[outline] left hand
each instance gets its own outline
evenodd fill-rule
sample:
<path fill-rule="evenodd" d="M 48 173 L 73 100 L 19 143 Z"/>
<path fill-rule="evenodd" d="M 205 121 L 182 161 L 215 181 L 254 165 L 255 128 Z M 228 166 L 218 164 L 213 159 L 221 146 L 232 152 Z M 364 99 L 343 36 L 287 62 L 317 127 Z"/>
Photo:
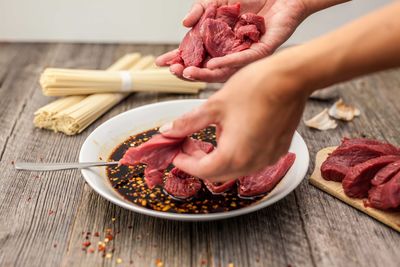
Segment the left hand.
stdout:
<path fill-rule="evenodd" d="M 308 16 L 306 7 L 303 0 L 241 0 L 243 8 L 242 12 L 252 12 L 264 17 L 266 25 L 266 32 L 262 37 L 258 43 L 254 43 L 249 49 L 221 57 L 214 58 L 207 62 L 205 68 L 192 67 L 184 68 L 184 66 L 179 64 L 175 64 L 170 67 L 171 72 L 181 78 L 210 82 L 224 82 L 239 69 L 248 64 L 272 54 L 275 50 L 289 38 L 301 22 Z M 191 27 L 195 24 L 200 17 L 207 3 L 215 2 L 219 5 L 235 4 L 239 0 L 219 0 L 217 1 L 203 0 L 196 3 L 191 11 L 183 22 L 184 26 Z M 178 50 L 176 49 L 158 57 L 155 63 L 160 66 L 166 66 L 168 61 L 176 57 Z"/>

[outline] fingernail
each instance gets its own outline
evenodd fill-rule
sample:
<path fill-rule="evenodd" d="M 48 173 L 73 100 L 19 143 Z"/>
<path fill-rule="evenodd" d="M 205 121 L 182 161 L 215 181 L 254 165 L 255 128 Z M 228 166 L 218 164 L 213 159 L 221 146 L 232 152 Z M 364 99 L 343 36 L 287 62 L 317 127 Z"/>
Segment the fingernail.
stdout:
<path fill-rule="evenodd" d="M 183 77 L 186 79 L 191 80 L 195 80 L 189 75 L 183 74 Z"/>
<path fill-rule="evenodd" d="M 166 123 L 160 127 L 159 131 L 162 133 L 165 133 L 171 130 L 172 128 L 172 122 L 167 122 L 169 123 Z"/>

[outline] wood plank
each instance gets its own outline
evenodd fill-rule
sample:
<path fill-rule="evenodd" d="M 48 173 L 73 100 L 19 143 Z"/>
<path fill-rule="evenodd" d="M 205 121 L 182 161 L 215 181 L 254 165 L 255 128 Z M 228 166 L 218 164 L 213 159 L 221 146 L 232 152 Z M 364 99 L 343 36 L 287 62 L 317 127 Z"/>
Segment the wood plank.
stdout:
<path fill-rule="evenodd" d="M 112 50 L 114 46 L 88 45 L 31 45 L 27 44 L 25 49 L 21 50 L 19 56 L 25 59 L 24 63 L 27 67 L 21 66 L 15 70 L 12 79 L 6 83 L 5 97 L 12 104 L 3 102 L 0 108 L 13 104 L 10 98 L 25 102 L 6 147 L 0 165 L 4 173 L 0 178 L 0 225 L 4 226 L 0 230 L 0 240 L 2 240 L 1 258 L 0 266 L 50 266 L 59 265 L 67 249 L 70 231 L 75 219 L 74 215 L 79 207 L 84 182 L 78 171 L 69 171 L 37 174 L 26 172 L 16 172 L 10 162 L 16 160 L 37 162 L 42 160 L 50 162 L 77 161 L 79 148 L 86 135 L 69 138 L 34 128 L 32 122 L 32 113 L 50 99 L 43 97 L 37 83 L 41 71 L 49 65 L 68 67 L 76 64 L 80 67 L 96 68 L 101 65 L 100 59 L 106 60 L 110 52 L 104 53 L 108 49 Z M 38 55 L 38 51 L 42 51 L 42 55 Z M 11 111 L 7 116 L 12 117 Z M 6 129 L 13 128 L 5 125 Z M 48 52 L 49 56 L 44 58 Z M 111 61 L 109 57 L 107 63 Z"/>
<path fill-rule="evenodd" d="M 310 183 L 315 186 L 331 195 L 356 208 L 387 225 L 400 232 L 400 212 L 394 212 L 379 210 L 374 208 L 368 207 L 364 205 L 363 199 L 350 198 L 345 194 L 341 183 L 337 182 L 324 180 L 321 173 L 320 169 L 321 165 L 327 158 L 330 153 L 334 151 L 338 147 L 327 147 L 317 152 L 314 171 L 309 179 Z"/>

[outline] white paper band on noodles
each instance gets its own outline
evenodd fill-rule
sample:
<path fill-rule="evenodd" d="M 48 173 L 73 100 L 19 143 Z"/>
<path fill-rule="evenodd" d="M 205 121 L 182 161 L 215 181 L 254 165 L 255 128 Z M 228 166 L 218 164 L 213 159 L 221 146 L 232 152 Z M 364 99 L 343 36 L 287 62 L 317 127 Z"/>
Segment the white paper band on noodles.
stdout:
<path fill-rule="evenodd" d="M 121 90 L 124 91 L 130 91 L 132 89 L 132 85 L 133 85 L 131 74 L 129 71 L 120 71 L 121 83 Z"/>

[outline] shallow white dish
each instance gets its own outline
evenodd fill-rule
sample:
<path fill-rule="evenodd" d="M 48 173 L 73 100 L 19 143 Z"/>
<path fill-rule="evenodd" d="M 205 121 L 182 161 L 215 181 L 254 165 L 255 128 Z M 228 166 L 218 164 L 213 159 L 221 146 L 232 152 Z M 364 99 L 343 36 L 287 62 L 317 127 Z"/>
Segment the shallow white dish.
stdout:
<path fill-rule="evenodd" d="M 291 144 L 290 151 L 296 153 L 296 158 L 295 162 L 289 171 L 279 184 L 265 197 L 254 204 L 244 208 L 227 212 L 204 214 L 180 214 L 155 211 L 134 204 L 126 200 L 113 189 L 106 175 L 104 167 L 98 167 L 90 169 L 83 169 L 82 174 L 86 181 L 95 191 L 108 200 L 115 204 L 127 209 L 140 213 L 161 218 L 186 221 L 202 221 L 222 219 L 241 215 L 252 212 L 271 205 L 286 196 L 298 186 L 305 176 L 308 169 L 309 161 L 309 153 L 305 143 L 301 136 L 296 131 Z M 130 136 L 161 125 L 200 105 L 204 100 L 193 99 L 191 100 L 182 100 L 163 102 L 148 105 L 133 109 L 118 115 L 102 124 L 91 133 L 82 145 L 79 157 L 79 162 L 92 162 L 102 160 L 107 160 L 115 147 L 116 147 Z"/>

